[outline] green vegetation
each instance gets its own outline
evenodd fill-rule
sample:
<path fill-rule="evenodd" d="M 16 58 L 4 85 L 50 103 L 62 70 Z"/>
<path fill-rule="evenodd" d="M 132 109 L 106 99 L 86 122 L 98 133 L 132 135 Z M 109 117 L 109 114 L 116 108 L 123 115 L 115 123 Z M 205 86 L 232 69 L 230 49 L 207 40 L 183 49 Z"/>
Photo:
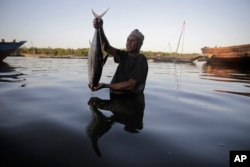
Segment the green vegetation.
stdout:
<path fill-rule="evenodd" d="M 24 54 L 43 55 L 63 56 L 67 55 L 80 56 L 87 56 L 89 48 L 80 48 L 76 49 L 68 48 L 67 49 L 61 48 L 49 48 L 51 47 L 45 48 L 40 48 L 32 47 L 28 48 L 26 47 L 22 47 L 18 49 L 17 53 Z M 168 57 L 177 56 L 189 57 L 192 56 L 197 55 L 199 54 L 191 53 L 186 53 L 182 54 L 178 53 L 158 52 L 150 51 L 141 51 L 141 53 L 148 57 L 163 57 L 170 56 Z"/>
<path fill-rule="evenodd" d="M 60 56 L 67 55 L 82 56 L 86 56 L 88 53 L 88 48 L 80 48 L 76 49 L 66 48 L 68 49 L 60 48 L 49 48 L 51 47 L 45 48 L 40 48 L 32 47 L 28 48 L 26 47 L 22 47 L 18 49 L 18 53 L 23 54 L 32 54 L 49 55 Z"/>

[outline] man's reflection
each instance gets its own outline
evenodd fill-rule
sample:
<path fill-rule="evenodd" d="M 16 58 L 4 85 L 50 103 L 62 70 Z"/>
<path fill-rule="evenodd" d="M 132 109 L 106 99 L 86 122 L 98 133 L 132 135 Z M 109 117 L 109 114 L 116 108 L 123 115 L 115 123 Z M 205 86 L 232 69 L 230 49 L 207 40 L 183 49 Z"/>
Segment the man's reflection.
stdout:
<path fill-rule="evenodd" d="M 144 112 L 145 104 L 144 94 L 142 93 L 138 95 L 118 95 L 110 94 L 110 100 L 106 100 L 95 97 L 91 97 L 88 103 L 91 111 L 93 115 L 92 119 L 86 128 L 86 131 L 90 139 L 91 139 L 93 148 L 98 156 L 101 156 L 101 153 L 98 147 L 98 140 L 106 133 L 110 130 L 112 126 L 115 122 L 120 123 L 124 125 L 124 130 L 131 133 L 139 133 L 139 130 L 143 130 L 143 116 Z M 112 116 L 105 116 L 99 109 L 103 110 L 107 110 L 112 112 Z"/>

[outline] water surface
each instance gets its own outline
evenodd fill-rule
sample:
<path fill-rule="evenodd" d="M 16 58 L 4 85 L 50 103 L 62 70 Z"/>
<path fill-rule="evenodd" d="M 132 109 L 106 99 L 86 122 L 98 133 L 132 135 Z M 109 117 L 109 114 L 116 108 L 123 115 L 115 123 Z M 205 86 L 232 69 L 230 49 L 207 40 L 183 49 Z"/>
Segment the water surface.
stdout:
<path fill-rule="evenodd" d="M 155 63 L 149 61 L 149 73 L 146 87 L 143 95 L 136 99 L 130 98 L 122 99 L 110 98 L 108 88 L 92 93 L 87 86 L 88 81 L 87 74 L 87 61 L 83 59 L 64 59 L 8 57 L 0 68 L 0 140 L 1 166 L 75 166 L 117 166 L 121 167 L 136 166 L 229 166 L 229 150 L 250 150 L 250 114 L 249 110 L 250 104 L 250 72 L 249 68 L 229 66 L 213 66 L 199 62 L 194 64 Z M 105 66 L 101 80 L 103 82 L 110 82 L 117 65 L 110 59 Z"/>

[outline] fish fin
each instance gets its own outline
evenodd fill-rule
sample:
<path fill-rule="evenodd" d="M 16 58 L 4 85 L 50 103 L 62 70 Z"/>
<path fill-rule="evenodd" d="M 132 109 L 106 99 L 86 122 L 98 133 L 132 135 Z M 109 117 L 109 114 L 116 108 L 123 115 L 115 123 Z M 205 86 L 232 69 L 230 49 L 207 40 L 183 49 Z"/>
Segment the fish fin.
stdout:
<path fill-rule="evenodd" d="M 107 53 L 106 55 L 103 59 L 103 67 L 104 65 L 105 64 L 107 60 L 109 55 Z"/>
<path fill-rule="evenodd" d="M 105 43 L 102 44 L 102 42 L 101 43 L 101 47 L 103 55 L 106 54 L 107 54 L 107 53 L 104 48 L 105 48 Z M 100 36 L 100 41 L 103 41 L 101 39 L 101 38 Z"/>
<path fill-rule="evenodd" d="M 101 14 L 99 15 L 93 11 L 93 8 L 92 11 L 93 15 L 97 18 L 100 19 L 107 13 L 110 8 L 109 8 Z"/>
<path fill-rule="evenodd" d="M 106 53 L 104 49 L 105 47 L 105 43 L 100 47 L 102 47 L 102 51 L 103 55 L 106 54 L 106 55 L 103 59 L 103 67 L 106 62 L 108 57 L 109 56 L 107 52 Z"/>
<path fill-rule="evenodd" d="M 106 55 L 105 57 L 104 55 L 103 62 L 103 67 L 106 62 L 108 57 L 109 56 L 107 52 L 105 52 L 104 47 L 105 49 L 105 43 L 100 47 L 102 47 L 102 51 L 103 55 L 107 54 Z"/>

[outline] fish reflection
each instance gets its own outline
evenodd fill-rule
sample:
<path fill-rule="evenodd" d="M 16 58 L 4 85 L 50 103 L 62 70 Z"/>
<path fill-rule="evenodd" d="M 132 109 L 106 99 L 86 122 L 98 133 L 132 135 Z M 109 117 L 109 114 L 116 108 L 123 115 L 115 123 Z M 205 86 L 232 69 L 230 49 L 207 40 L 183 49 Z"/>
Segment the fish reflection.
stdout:
<path fill-rule="evenodd" d="M 93 115 L 92 119 L 87 126 L 86 129 L 87 134 L 92 142 L 92 146 L 98 156 L 102 156 L 98 146 L 98 140 L 106 133 L 111 129 L 114 123 L 119 123 L 124 125 L 124 130 L 131 133 L 139 133 L 139 130 L 143 130 L 143 116 L 144 112 L 145 104 L 144 94 L 140 94 L 135 96 L 127 96 L 123 97 L 115 95 L 110 95 L 110 100 L 101 99 L 97 97 L 90 97 L 88 104 Z M 99 110 L 106 110 L 111 112 L 112 114 L 111 116 L 107 116 Z"/>

